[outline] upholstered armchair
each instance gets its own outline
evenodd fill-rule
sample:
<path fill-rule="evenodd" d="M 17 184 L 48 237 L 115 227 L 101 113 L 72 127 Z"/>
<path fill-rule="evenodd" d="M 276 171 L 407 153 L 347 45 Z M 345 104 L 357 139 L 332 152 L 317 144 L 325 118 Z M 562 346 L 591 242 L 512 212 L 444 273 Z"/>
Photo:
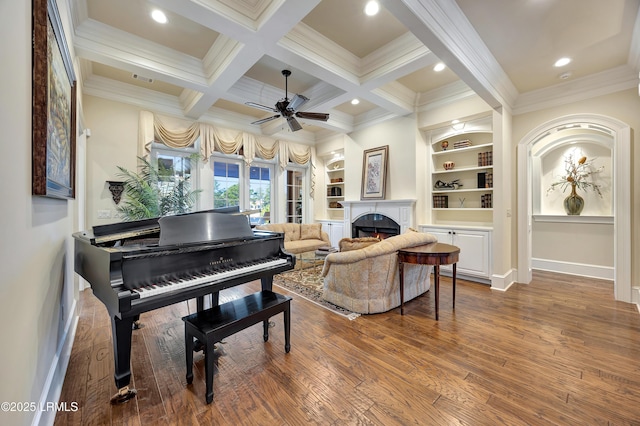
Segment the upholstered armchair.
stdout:
<path fill-rule="evenodd" d="M 325 260 L 322 272 L 324 278 L 323 299 L 354 312 L 366 314 L 385 312 L 400 305 L 399 275 L 397 253 L 399 249 L 424 245 L 438 241 L 432 234 L 410 230 L 405 233 L 382 240 L 361 248 L 329 254 Z M 430 287 L 430 276 L 433 266 L 406 264 L 404 269 L 405 277 L 405 285 L 404 298 L 406 302 L 426 292 Z"/>

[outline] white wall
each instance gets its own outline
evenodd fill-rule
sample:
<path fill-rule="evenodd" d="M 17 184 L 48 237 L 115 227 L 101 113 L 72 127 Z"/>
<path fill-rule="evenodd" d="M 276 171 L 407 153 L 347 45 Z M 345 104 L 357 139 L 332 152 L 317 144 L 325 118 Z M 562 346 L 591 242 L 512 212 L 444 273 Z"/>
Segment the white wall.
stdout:
<path fill-rule="evenodd" d="M 52 398 L 56 402 L 55 388 L 61 385 L 62 379 L 58 361 L 65 358 L 66 344 L 75 324 L 75 294 L 71 263 L 73 259 L 71 239 L 75 202 L 31 196 L 31 1 L 2 1 L 0 5 L 0 38 L 5 41 L 0 52 L 1 71 L 0 86 L 0 126 L 3 140 L 0 144 L 0 156 L 4 162 L 0 171 L 2 182 L 0 196 L 4 207 L 1 214 L 0 285 L 0 334 L 5 346 L 0 353 L 0 401 L 41 403 Z M 49 413 L 24 411 L 20 412 L 0 412 L 0 423 L 8 425 L 30 424 L 35 418 L 46 418 Z"/>

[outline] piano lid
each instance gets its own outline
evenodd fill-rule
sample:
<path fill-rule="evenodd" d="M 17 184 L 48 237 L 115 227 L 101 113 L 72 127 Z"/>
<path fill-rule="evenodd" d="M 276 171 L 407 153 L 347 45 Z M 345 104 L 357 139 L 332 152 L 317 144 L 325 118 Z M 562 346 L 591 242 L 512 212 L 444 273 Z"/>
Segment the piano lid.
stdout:
<path fill-rule="evenodd" d="M 228 214 L 206 211 L 183 215 L 161 217 L 158 221 L 160 228 L 159 246 L 185 244 L 247 238 L 252 238 L 254 234 L 249 223 L 247 216 L 240 214 Z"/>

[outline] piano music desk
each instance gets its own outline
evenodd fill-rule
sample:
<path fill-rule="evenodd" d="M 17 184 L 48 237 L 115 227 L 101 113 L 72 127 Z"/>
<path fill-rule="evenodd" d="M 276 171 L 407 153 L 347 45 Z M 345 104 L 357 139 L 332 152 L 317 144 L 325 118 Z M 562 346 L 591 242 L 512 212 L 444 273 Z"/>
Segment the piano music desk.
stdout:
<path fill-rule="evenodd" d="M 187 369 L 186 380 L 189 385 L 193 380 L 193 361 L 194 337 L 204 344 L 206 388 L 206 401 L 208 405 L 213 399 L 213 356 L 214 344 L 221 341 L 227 337 L 262 321 L 264 333 L 263 338 L 266 343 L 268 339 L 269 318 L 281 312 L 284 314 L 285 352 L 290 353 L 290 305 L 291 297 L 272 292 L 273 291 L 264 290 L 239 299 L 230 301 L 221 305 L 183 317 L 185 324 L 186 363 Z"/>

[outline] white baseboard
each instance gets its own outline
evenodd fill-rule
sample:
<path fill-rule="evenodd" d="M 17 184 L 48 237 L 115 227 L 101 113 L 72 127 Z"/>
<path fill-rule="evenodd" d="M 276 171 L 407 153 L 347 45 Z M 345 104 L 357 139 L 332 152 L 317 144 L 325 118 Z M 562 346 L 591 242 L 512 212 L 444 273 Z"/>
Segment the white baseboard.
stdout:
<path fill-rule="evenodd" d="M 635 286 L 633 287 L 632 288 L 632 303 L 636 304 L 637 307 L 640 314 L 640 287 L 636 286 Z"/>
<path fill-rule="evenodd" d="M 593 265 L 568 262 L 559 261 L 544 259 L 532 258 L 532 268 L 545 271 L 562 273 L 572 275 L 611 280 L 614 280 L 614 268 L 612 267 Z"/>
<path fill-rule="evenodd" d="M 507 291 L 512 284 L 516 281 L 515 277 L 517 276 L 517 269 L 511 269 L 505 274 L 501 275 L 493 274 L 491 278 L 491 289 L 501 291 Z"/>
<path fill-rule="evenodd" d="M 47 407 L 52 402 L 56 404 L 59 400 L 68 365 L 70 360 L 71 352 L 78 324 L 77 302 L 75 299 L 60 342 L 59 349 L 53 358 L 51 364 L 47 378 L 43 387 L 39 402 L 39 407 Z M 56 410 L 48 410 L 37 410 L 32 422 L 32 426 L 45 425 L 53 425 L 56 414 Z"/>

